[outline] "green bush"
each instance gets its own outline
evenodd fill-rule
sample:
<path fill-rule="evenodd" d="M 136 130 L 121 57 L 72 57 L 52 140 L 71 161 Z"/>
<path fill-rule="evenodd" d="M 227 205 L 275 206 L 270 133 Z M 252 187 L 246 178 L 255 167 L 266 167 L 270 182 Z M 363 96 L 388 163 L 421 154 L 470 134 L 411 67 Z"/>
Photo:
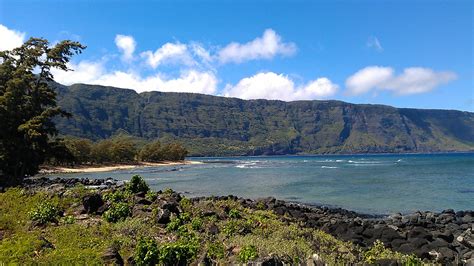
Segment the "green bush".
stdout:
<path fill-rule="evenodd" d="M 181 208 L 185 211 L 191 211 L 192 205 L 192 203 L 190 199 L 188 198 L 183 197 L 180 201 L 179 203 Z"/>
<path fill-rule="evenodd" d="M 135 251 L 133 257 L 135 261 L 136 265 L 154 265 L 158 264 L 159 260 L 160 254 L 158 247 L 156 243 L 153 239 L 149 238 L 141 238 L 138 242 L 135 248 Z"/>
<path fill-rule="evenodd" d="M 377 262 L 377 260 L 388 259 L 395 259 L 402 263 L 406 265 L 421 265 L 421 260 L 413 255 L 406 255 L 387 249 L 384 245 L 384 243 L 379 240 L 376 240 L 371 248 L 364 252 L 363 256 L 366 263 L 373 264 Z"/>
<path fill-rule="evenodd" d="M 137 175 L 133 175 L 129 183 L 127 183 L 127 187 L 126 185 L 127 190 L 133 193 L 146 192 L 148 192 L 150 189 L 148 185 L 141 176 Z"/>
<path fill-rule="evenodd" d="M 111 193 L 108 193 L 103 196 L 104 199 L 113 203 L 126 202 L 131 196 L 131 195 L 130 191 L 129 191 L 118 190 Z"/>
<path fill-rule="evenodd" d="M 219 242 L 215 242 L 213 243 L 209 243 L 207 247 L 207 255 L 210 259 L 217 260 L 223 259 L 225 256 L 225 248 L 223 244 Z"/>
<path fill-rule="evenodd" d="M 177 217 L 173 217 L 175 218 L 172 218 L 168 224 L 167 223 L 166 230 L 169 232 L 178 230 L 178 228 L 182 225 L 182 221 Z"/>
<path fill-rule="evenodd" d="M 160 247 L 159 252 L 159 259 L 162 264 L 167 265 L 188 265 L 191 261 L 197 254 L 199 247 L 199 245 L 193 241 L 189 241 L 183 242 L 179 241 L 177 242 L 164 244 Z"/>
<path fill-rule="evenodd" d="M 119 202 L 117 203 L 113 203 L 110 207 L 103 215 L 104 219 L 109 222 L 113 222 L 113 223 L 125 220 L 125 219 L 131 215 L 131 211 L 129 206 L 127 203 Z"/>
<path fill-rule="evenodd" d="M 146 193 L 145 198 L 148 200 L 153 202 L 154 201 L 158 198 L 158 197 L 157 193 L 150 190 Z"/>
<path fill-rule="evenodd" d="M 194 217 L 196 218 L 193 218 L 191 222 L 191 226 L 193 230 L 197 230 L 196 231 L 201 229 L 203 225 L 203 222 L 201 218 L 198 217 Z"/>
<path fill-rule="evenodd" d="M 66 224 L 74 224 L 76 220 L 75 220 L 74 216 L 68 215 L 67 217 L 66 215 L 63 219 L 63 222 Z"/>
<path fill-rule="evenodd" d="M 255 246 L 251 245 L 247 246 L 245 246 L 242 248 L 238 254 L 238 259 L 240 262 L 247 263 L 248 261 L 256 259 L 258 256 L 257 250 Z"/>
<path fill-rule="evenodd" d="M 240 212 L 236 209 L 231 209 L 229 212 L 229 217 L 232 218 L 239 218 L 241 217 Z"/>
<path fill-rule="evenodd" d="M 45 224 L 49 222 L 57 222 L 57 219 L 59 215 L 59 211 L 57 207 L 53 204 L 49 202 L 45 201 L 47 202 L 42 202 L 37 205 L 33 210 L 29 212 L 29 216 L 31 220 L 40 224 Z"/>

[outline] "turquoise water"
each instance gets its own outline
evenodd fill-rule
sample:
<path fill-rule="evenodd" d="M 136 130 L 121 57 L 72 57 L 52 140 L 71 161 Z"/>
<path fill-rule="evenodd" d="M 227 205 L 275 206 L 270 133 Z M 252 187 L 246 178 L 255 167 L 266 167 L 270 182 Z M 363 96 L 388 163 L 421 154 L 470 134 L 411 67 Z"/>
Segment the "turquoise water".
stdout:
<path fill-rule="evenodd" d="M 184 193 L 188 196 L 217 195 L 226 195 L 231 194 L 251 198 L 272 196 L 278 199 L 343 208 L 367 213 L 386 214 L 396 212 L 409 212 L 417 210 L 427 210 L 438 211 L 450 208 L 457 210 L 474 209 L 474 154 L 448 154 L 396 155 L 310 156 L 233 157 L 227 158 L 189 158 L 190 160 L 201 161 L 206 164 L 195 165 L 154 167 L 101 173 L 58 175 L 72 177 L 129 179 L 132 174 L 141 174 L 156 191 L 168 187 Z"/>

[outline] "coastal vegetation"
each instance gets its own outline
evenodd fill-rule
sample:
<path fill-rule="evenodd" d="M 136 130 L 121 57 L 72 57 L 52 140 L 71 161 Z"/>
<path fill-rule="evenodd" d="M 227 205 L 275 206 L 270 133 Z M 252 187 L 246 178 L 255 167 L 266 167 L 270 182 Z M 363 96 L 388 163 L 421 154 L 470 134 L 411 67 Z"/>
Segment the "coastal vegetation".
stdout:
<path fill-rule="evenodd" d="M 63 157 L 59 160 L 55 157 L 50 158 L 48 163 L 54 165 L 93 165 L 114 164 L 127 163 L 150 162 L 173 161 L 179 161 L 184 160 L 187 154 L 187 150 L 179 142 L 172 142 L 164 144 L 157 140 L 151 142 L 124 134 L 119 134 L 110 138 L 101 140 L 94 142 L 88 139 L 68 136 L 62 138 L 61 142 L 68 154 L 67 159 Z"/>
<path fill-rule="evenodd" d="M 169 189 L 152 193 L 141 177 L 135 176 L 124 185 L 109 184 L 105 187 L 92 187 L 70 181 L 68 186 L 54 185 L 56 191 L 49 186 L 35 186 L 9 189 L 0 195 L 0 262 L 24 264 L 66 264 L 80 261 L 86 264 L 119 263 L 124 261 L 138 265 L 180 265 L 192 263 L 219 264 L 258 262 L 283 262 L 293 264 L 309 262 L 336 264 L 359 263 L 376 263 L 380 260 L 394 260 L 413 265 L 421 263 L 416 257 L 393 252 L 378 242 L 371 248 L 363 249 L 349 242 L 343 242 L 320 230 L 305 227 L 296 220 L 288 216 L 281 216 L 260 206 L 250 207 L 233 197 L 221 198 L 210 197 L 197 200 L 187 198 Z"/>

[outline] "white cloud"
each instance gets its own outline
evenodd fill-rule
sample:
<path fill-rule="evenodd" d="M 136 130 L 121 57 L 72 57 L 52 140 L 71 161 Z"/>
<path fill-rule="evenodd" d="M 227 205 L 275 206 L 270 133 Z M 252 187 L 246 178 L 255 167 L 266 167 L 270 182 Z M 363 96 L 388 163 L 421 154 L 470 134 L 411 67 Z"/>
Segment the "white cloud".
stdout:
<path fill-rule="evenodd" d="M 289 101 L 296 100 L 305 100 L 325 98 L 334 95 L 338 89 L 337 85 L 332 83 L 328 78 L 319 78 L 303 86 L 295 86 L 294 82 L 289 77 L 282 74 L 278 74 L 271 72 L 266 72 L 264 73 L 259 73 L 251 77 L 244 78 L 238 82 L 235 86 L 229 85 L 224 89 L 224 96 L 229 97 L 236 97 L 244 99 L 269 99 Z"/>
<path fill-rule="evenodd" d="M 82 61 L 77 64 L 72 63 L 68 63 L 68 68 L 74 70 L 66 72 L 55 68 L 51 69 L 55 81 L 62 84 L 66 85 L 70 85 L 76 83 L 85 83 L 90 84 L 97 80 L 101 76 L 105 74 L 105 68 L 103 62 L 98 62 Z"/>
<path fill-rule="evenodd" d="M 22 45 L 24 43 L 26 34 L 25 33 L 9 29 L 5 26 L 1 24 L 0 25 L 0 51 L 9 50 L 11 50 Z"/>
<path fill-rule="evenodd" d="M 133 58 L 133 54 L 135 50 L 136 46 L 136 42 L 132 36 L 122 35 L 118 34 L 120 35 L 116 35 L 115 39 L 115 43 L 117 47 L 121 50 L 122 54 L 122 59 L 125 61 L 131 61 Z"/>
<path fill-rule="evenodd" d="M 384 84 L 393 77 L 393 69 L 389 67 L 370 66 L 360 70 L 351 76 L 346 80 L 346 88 L 348 89 L 348 93 L 352 95 L 356 95 L 365 93 L 376 87 L 381 86 L 379 85 Z"/>
<path fill-rule="evenodd" d="M 367 43 L 367 47 L 372 48 L 379 52 L 382 52 L 384 50 L 378 38 L 374 36 L 370 36 L 368 39 Z"/>
<path fill-rule="evenodd" d="M 122 88 L 133 89 L 138 92 L 151 91 L 178 92 L 186 92 L 212 94 L 216 93 L 218 81 L 213 72 L 202 72 L 194 70 L 182 71 L 179 77 L 169 78 L 159 73 L 150 76 L 142 77 L 139 73 L 130 71 L 120 71 L 106 72 L 103 62 L 91 62 L 83 61 L 78 64 L 69 64 L 69 67 L 75 71 L 66 72 L 54 69 L 53 73 L 55 81 L 66 85 L 70 85 L 76 83 L 83 83 L 110 86 Z"/>
<path fill-rule="evenodd" d="M 346 82 L 347 93 L 351 95 L 359 95 L 374 90 L 388 90 L 398 95 L 407 95 L 428 92 L 440 85 L 447 83 L 456 78 L 456 74 L 448 71 L 436 72 L 429 68 L 415 67 L 405 68 L 402 73 L 396 76 L 392 67 L 388 67 L 370 66 L 360 70 L 348 78 Z"/>
<path fill-rule="evenodd" d="M 236 63 L 240 63 L 246 61 L 258 59 L 270 59 L 279 54 L 286 56 L 294 54 L 296 51 L 296 45 L 293 43 L 286 43 L 282 42 L 281 38 L 273 29 L 266 29 L 262 36 L 244 44 L 233 42 L 221 49 L 218 53 L 218 58 L 221 63 L 227 63 L 231 62 Z"/>
<path fill-rule="evenodd" d="M 146 58 L 147 63 L 153 68 L 157 68 L 160 65 L 164 63 L 181 63 L 188 66 L 196 64 L 192 57 L 189 53 L 187 45 L 178 42 L 176 43 L 167 43 L 165 44 L 154 52 L 150 51 L 146 51 L 142 53 L 142 57 Z"/>

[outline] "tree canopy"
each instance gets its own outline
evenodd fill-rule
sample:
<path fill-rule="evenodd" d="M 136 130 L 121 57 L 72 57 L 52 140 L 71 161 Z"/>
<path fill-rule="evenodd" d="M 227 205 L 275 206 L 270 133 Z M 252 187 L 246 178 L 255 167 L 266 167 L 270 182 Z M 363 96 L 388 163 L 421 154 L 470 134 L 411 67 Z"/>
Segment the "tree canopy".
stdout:
<path fill-rule="evenodd" d="M 0 174 L 2 178 L 0 182 L 7 183 L 21 180 L 24 176 L 36 174 L 40 165 L 51 151 L 51 147 L 58 147 L 52 144 L 52 137 L 58 133 L 52 118 L 58 115 L 68 116 L 68 114 L 58 107 L 56 101 L 56 91 L 47 85 L 54 80 L 51 70 L 55 68 L 66 71 L 70 70 L 67 65 L 73 55 L 81 53 L 86 47 L 78 42 L 66 40 L 52 46 L 47 40 L 40 38 L 31 38 L 20 47 L 7 51 L 0 51 L 0 124 L 3 128 L 0 132 Z"/>

